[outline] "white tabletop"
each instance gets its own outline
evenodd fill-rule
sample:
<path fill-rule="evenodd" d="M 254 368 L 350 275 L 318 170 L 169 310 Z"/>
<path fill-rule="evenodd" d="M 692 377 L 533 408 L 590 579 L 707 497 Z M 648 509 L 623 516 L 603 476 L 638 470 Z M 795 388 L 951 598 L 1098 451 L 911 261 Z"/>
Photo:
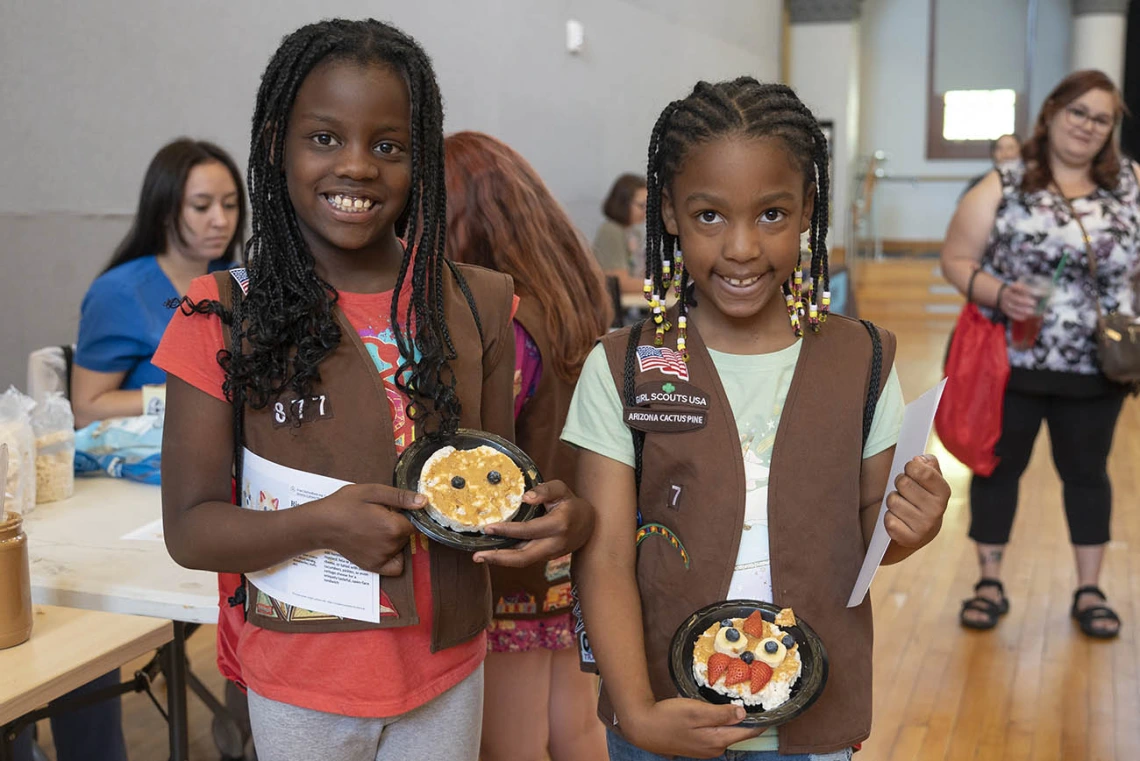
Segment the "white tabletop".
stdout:
<path fill-rule="evenodd" d="M 30 556 L 34 603 L 170 619 L 181 622 L 214 624 L 217 620 L 217 575 L 181 568 L 170 558 L 162 541 L 154 539 L 126 539 L 122 537 L 161 518 L 160 488 L 107 477 L 76 478 L 75 495 L 69 500 L 39 505 L 24 521 Z"/>

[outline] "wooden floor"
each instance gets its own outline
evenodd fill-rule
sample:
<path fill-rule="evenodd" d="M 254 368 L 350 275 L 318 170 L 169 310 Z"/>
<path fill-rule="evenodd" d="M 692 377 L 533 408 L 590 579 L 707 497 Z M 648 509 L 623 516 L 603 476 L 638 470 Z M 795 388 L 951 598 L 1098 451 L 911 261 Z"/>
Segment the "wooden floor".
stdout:
<path fill-rule="evenodd" d="M 1109 548 L 1102 584 L 1125 623 L 1121 638 L 1110 643 L 1094 642 L 1082 636 L 1068 616 L 1075 576 L 1060 501 L 1060 485 L 1051 463 L 1044 432 L 1022 485 L 1021 505 L 1007 557 L 1005 577 L 1012 610 L 994 632 L 966 632 L 956 624 L 960 601 L 969 595 L 977 574 L 972 545 L 966 540 L 968 473 L 935 446 L 955 493 L 940 538 L 905 564 L 881 570 L 872 591 L 876 624 L 874 730 L 858 761 L 1133 761 L 1140 758 L 1140 518 L 1137 496 L 1140 492 L 1140 405 L 1128 402 L 1118 429 L 1110 467 L 1115 491 L 1114 540 Z M 897 332 L 901 343 L 897 365 L 908 400 L 937 382 L 946 337 L 945 328 L 920 321 L 894 322 L 887 315 L 873 318 Z M 165 724 L 145 696 L 130 696 L 124 703 L 127 738 L 133 761 L 165 759 Z M 192 758 L 199 761 L 218 759 L 211 740 L 209 718 L 197 699 L 191 698 Z M 209 685 L 219 689 L 221 680 L 213 666 L 212 630 L 203 629 L 189 642 L 193 666 Z"/>
<path fill-rule="evenodd" d="M 1125 405 L 1109 466 L 1114 489 L 1113 542 L 1109 545 L 1101 585 L 1125 623 L 1118 641 L 1096 642 L 1083 636 L 1068 616 L 1076 576 L 1062 509 L 1060 484 L 1049 455 L 1047 436 L 1043 430 L 1022 484 L 1019 509 L 1003 572 L 1012 609 L 994 632 L 971 632 L 956 624 L 960 601 L 969 596 L 978 572 L 972 544 L 967 540 L 969 473 L 934 444 L 955 494 L 938 540 L 905 563 L 880 570 L 872 590 L 876 630 L 873 734 L 860 755 L 864 761 L 1132 761 L 1140 758 L 1140 635 L 1140 513 L 1137 509 L 1140 490 L 1140 404 L 1131 400 Z M 876 318 L 900 338 L 898 369 L 908 400 L 937 382 L 946 339 L 945 331 L 908 329 L 885 316 Z"/>

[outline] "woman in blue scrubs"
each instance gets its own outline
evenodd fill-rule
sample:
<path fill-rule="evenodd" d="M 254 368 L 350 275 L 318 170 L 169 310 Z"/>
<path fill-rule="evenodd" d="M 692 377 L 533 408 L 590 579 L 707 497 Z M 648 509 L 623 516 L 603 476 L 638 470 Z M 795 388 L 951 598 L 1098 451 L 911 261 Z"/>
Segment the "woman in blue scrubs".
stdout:
<path fill-rule="evenodd" d="M 152 160 L 145 177 L 134 224 L 101 275 L 92 284 L 83 301 L 71 388 L 71 399 L 78 427 L 106 418 L 142 415 L 148 401 L 165 383 L 165 374 L 150 362 L 174 310 L 167 303 L 184 295 L 192 280 L 212 270 L 229 266 L 241 249 L 241 234 L 245 219 L 245 198 L 240 174 L 229 154 L 213 144 L 183 138 L 164 146 Z"/>

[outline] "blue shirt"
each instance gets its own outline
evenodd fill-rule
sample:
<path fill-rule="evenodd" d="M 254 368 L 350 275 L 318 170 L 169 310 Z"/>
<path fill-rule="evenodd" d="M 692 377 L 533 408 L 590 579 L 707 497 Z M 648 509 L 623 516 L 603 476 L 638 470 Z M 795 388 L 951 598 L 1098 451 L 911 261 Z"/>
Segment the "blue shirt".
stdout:
<path fill-rule="evenodd" d="M 88 370 L 107 373 L 127 372 L 120 389 L 133 390 L 146 385 L 166 383 L 166 374 L 150 362 L 174 312 L 165 302 L 180 298 L 172 283 L 160 267 L 155 256 L 146 256 L 120 265 L 98 277 L 91 285 L 82 303 L 75 363 Z M 210 265 L 211 272 L 227 265 Z"/>

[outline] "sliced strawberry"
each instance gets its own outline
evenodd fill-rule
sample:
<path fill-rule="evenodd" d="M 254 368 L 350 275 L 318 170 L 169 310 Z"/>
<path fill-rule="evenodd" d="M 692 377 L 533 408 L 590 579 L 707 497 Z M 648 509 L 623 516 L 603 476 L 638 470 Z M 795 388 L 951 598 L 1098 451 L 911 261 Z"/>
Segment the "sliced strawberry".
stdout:
<path fill-rule="evenodd" d="M 756 659 L 751 665 L 751 694 L 755 695 L 762 690 L 772 677 L 773 673 L 773 669 L 767 664 Z"/>
<path fill-rule="evenodd" d="M 765 638 L 764 621 L 759 611 L 754 611 L 745 621 L 742 627 L 743 631 L 748 635 L 755 638 L 761 639 Z"/>
<path fill-rule="evenodd" d="M 715 684 L 725 672 L 733 659 L 728 655 L 721 653 L 715 653 L 710 656 L 707 666 L 707 679 L 710 685 Z"/>
<path fill-rule="evenodd" d="M 725 686 L 731 686 L 749 681 L 752 672 L 749 666 L 742 660 L 737 658 L 733 658 L 728 665 Z"/>

